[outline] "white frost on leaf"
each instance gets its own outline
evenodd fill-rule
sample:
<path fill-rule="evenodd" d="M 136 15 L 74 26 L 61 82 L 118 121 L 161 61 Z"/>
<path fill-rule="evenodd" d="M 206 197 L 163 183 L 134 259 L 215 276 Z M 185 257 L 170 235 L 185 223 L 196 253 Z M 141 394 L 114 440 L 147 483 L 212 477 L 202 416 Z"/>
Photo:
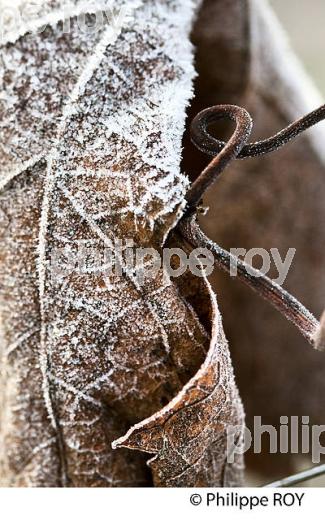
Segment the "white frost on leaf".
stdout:
<path fill-rule="evenodd" d="M 80 30 L 75 15 L 71 20 L 71 32 L 62 33 L 62 18 L 35 35 L 25 26 L 21 35 L 1 47 L 2 105 L 0 123 L 2 136 L 0 159 L 2 189 L 0 203 L 9 224 L 4 241 L 4 276 L 1 298 L 7 301 L 7 311 L 3 311 L 4 341 L 8 354 L 5 364 L 8 398 L 5 402 L 8 418 L 2 434 L 4 446 L 20 445 L 21 453 L 17 460 L 27 461 L 21 466 L 12 465 L 13 453 L 4 454 L 4 466 L 10 462 L 13 470 L 3 469 L 11 485 L 113 485 L 126 483 L 141 484 L 146 474 L 143 460 L 139 454 L 111 451 L 109 444 L 132 424 L 156 411 L 182 387 L 184 379 L 202 362 L 208 343 L 207 333 L 193 310 L 174 284 L 168 282 L 161 272 L 142 287 L 135 280 L 131 271 L 116 279 L 90 269 L 60 277 L 51 270 L 51 253 L 64 244 L 76 249 L 80 243 L 97 243 L 100 250 L 116 240 L 132 238 L 136 246 L 153 246 L 160 249 L 167 234 L 181 216 L 188 179 L 180 173 L 181 144 L 187 104 L 192 94 L 193 69 L 191 44 L 188 37 L 196 1 L 146 0 L 141 5 L 134 2 L 113 2 L 117 6 L 129 6 L 132 15 L 118 18 L 113 28 L 108 20 L 97 33 L 85 34 Z M 59 2 L 44 2 L 49 14 L 58 12 Z M 26 210 L 30 232 L 19 245 L 17 239 L 26 227 Z M 27 396 L 34 400 L 34 422 L 30 422 L 31 403 Z M 72 6 L 78 10 L 83 3 L 75 1 Z"/>
<path fill-rule="evenodd" d="M 22 36 L 26 35 L 27 33 L 36 34 L 43 31 L 46 26 L 55 27 L 62 21 L 62 32 L 68 33 L 71 27 L 71 18 L 78 18 L 79 28 L 83 31 L 88 33 L 96 31 L 101 25 L 107 21 L 116 23 L 120 17 L 130 13 L 142 4 L 142 0 L 121 0 L 119 3 L 113 0 L 15 0 L 10 3 L 6 0 L 0 0 L 0 5 L 2 12 L 0 23 L 0 44 L 14 43 Z M 86 15 L 96 15 L 95 24 L 88 24 L 86 21 Z"/>

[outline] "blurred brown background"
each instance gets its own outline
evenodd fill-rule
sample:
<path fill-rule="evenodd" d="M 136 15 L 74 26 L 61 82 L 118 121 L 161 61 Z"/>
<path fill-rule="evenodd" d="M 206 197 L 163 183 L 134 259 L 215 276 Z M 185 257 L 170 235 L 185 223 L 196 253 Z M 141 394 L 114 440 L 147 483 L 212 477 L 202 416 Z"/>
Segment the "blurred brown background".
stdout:
<path fill-rule="evenodd" d="M 293 246 L 297 251 L 294 264 L 284 287 L 297 297 L 318 316 L 323 309 L 325 293 L 323 259 L 325 240 L 324 215 L 324 164 L 314 149 L 310 137 L 306 134 L 275 154 L 233 164 L 206 197 L 206 205 L 210 207 L 209 215 L 200 221 L 208 236 L 227 249 L 234 247 L 262 247 L 268 249 L 275 247 L 284 252 Z M 319 101 L 299 74 L 299 70 L 290 70 L 290 55 L 286 56 L 282 38 L 275 32 L 272 45 L 272 25 L 266 17 L 258 32 L 255 17 L 251 26 L 247 25 L 245 7 L 260 9 L 262 1 L 206 0 L 193 34 L 193 41 L 198 50 L 196 62 L 198 73 L 195 99 L 191 106 L 190 120 L 201 109 L 220 103 L 232 103 L 246 107 L 252 115 L 254 122 L 253 140 L 268 137 L 317 105 Z M 308 347 L 291 326 L 267 304 L 246 288 L 220 273 L 216 273 L 213 283 L 217 293 L 226 334 L 229 341 L 237 382 L 245 407 L 247 424 L 251 429 L 253 416 L 262 416 L 262 422 L 277 427 L 281 416 L 309 416 L 312 424 L 324 424 L 324 408 L 321 397 L 325 391 L 325 359 Z M 322 98 L 325 99 L 325 72 L 322 59 L 325 49 L 325 36 L 323 30 L 325 18 L 325 0 L 269 0 L 295 52 L 318 89 Z M 246 454 L 246 466 L 250 469 L 248 483 L 260 485 L 311 467 L 311 460 L 279 454 L 269 454 L 265 449 L 261 457 L 250 453 Z M 195 178 L 209 160 L 200 156 L 186 143 L 183 169 Z M 310 480 L 307 484 L 324 486 L 324 480 Z M 217 133 L 227 138 L 227 129 L 219 126 Z M 290 102 L 296 97 L 297 109 L 293 111 Z M 251 48 L 255 50 L 249 55 L 254 63 L 248 64 L 247 55 Z M 321 140 L 319 133 L 319 149 L 323 148 Z M 246 44 L 252 34 L 251 46 Z"/>

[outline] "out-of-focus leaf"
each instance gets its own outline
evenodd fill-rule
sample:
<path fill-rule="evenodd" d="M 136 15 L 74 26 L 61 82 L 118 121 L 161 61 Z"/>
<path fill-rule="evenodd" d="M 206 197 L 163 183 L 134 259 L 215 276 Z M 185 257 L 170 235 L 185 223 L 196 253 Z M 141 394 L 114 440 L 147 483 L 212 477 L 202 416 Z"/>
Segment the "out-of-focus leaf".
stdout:
<path fill-rule="evenodd" d="M 283 287 L 298 298 L 317 316 L 322 312 L 325 298 L 324 244 L 325 240 L 325 201 L 324 122 L 275 153 L 254 159 L 234 161 L 210 191 L 206 200 L 209 211 L 200 223 L 209 237 L 225 248 L 262 248 L 269 252 L 276 247 L 283 261 L 290 247 L 296 250 L 293 260 Z M 198 47 L 196 63 L 198 74 L 192 115 L 206 106 L 221 103 L 233 103 L 245 107 L 250 113 L 254 122 L 252 141 L 267 138 L 324 102 L 288 45 L 287 39 L 265 0 L 221 0 L 217 2 L 205 0 L 194 29 L 192 39 Z M 234 279 L 226 275 L 215 273 L 213 280 L 224 321 L 225 332 L 229 340 L 240 391 L 244 403 L 248 427 L 253 428 L 254 416 L 261 416 L 262 423 L 278 426 L 281 416 L 309 416 L 311 424 L 323 424 L 325 417 L 321 396 L 325 392 L 324 380 L 325 360 L 323 354 L 307 348 L 304 339 L 277 313 Z M 269 476 L 277 477 L 295 470 L 291 464 L 294 454 L 268 454 L 269 447 L 266 441 L 264 455 L 254 455 L 254 463 Z M 184 162 L 186 169 L 195 178 L 209 159 L 200 154 L 187 144 Z M 271 271 L 266 274 L 272 278 L 278 278 L 278 272 L 271 257 Z M 222 137 L 222 128 L 216 127 L 213 132 Z M 257 256 L 255 265 L 260 268 L 262 259 Z"/>

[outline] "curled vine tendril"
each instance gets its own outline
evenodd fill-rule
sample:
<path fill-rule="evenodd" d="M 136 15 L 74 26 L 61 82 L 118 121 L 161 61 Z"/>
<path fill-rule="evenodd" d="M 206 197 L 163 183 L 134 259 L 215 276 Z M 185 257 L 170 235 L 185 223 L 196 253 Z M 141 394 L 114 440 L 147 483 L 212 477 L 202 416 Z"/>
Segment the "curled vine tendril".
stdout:
<path fill-rule="evenodd" d="M 218 105 L 204 110 L 197 115 L 194 119 L 191 126 L 191 139 L 197 148 L 210 155 L 212 148 L 212 143 L 215 143 L 213 156 L 215 156 L 199 176 L 192 184 L 186 195 L 188 206 L 190 211 L 194 209 L 200 202 L 205 192 L 215 181 L 218 176 L 222 173 L 229 163 L 237 157 L 246 143 L 250 136 L 253 124 L 251 117 L 245 109 L 234 105 Z M 236 123 L 236 128 L 229 140 L 220 147 L 218 142 L 207 131 L 207 127 L 218 120 L 228 118 Z"/>
<path fill-rule="evenodd" d="M 195 208 L 202 198 L 205 192 L 233 159 L 237 158 L 242 159 L 267 154 L 280 148 L 304 131 L 325 119 L 325 104 L 286 127 L 270 138 L 253 143 L 247 144 L 252 128 L 252 120 L 246 109 L 233 105 L 218 105 L 201 111 L 193 120 L 191 126 L 191 139 L 194 145 L 201 151 L 214 157 L 198 178 L 191 186 L 186 196 L 189 208 Z M 236 125 L 236 129 L 227 143 L 213 137 L 208 131 L 208 127 L 213 123 L 225 118 L 234 121 Z"/>
<path fill-rule="evenodd" d="M 316 348 L 323 348 L 316 340 L 320 327 L 319 321 L 297 300 L 280 286 L 259 271 L 254 274 L 251 267 L 208 239 L 201 230 L 196 220 L 195 211 L 203 196 L 208 189 L 216 180 L 231 161 L 237 158 L 241 159 L 265 154 L 278 149 L 309 128 L 325 119 L 325 104 L 283 129 L 275 135 L 267 139 L 247 144 L 253 125 L 251 117 L 245 109 L 234 105 L 219 105 L 202 110 L 193 120 L 191 126 L 191 140 L 198 149 L 214 157 L 190 187 L 186 195 L 187 205 L 187 210 L 178 225 L 178 231 L 191 247 L 205 247 L 213 253 L 217 267 L 229 272 L 232 264 L 236 261 L 238 278 L 249 286 L 270 303 L 298 328 L 304 337 Z M 225 118 L 235 122 L 236 126 L 232 135 L 227 143 L 213 137 L 208 131 L 208 127 L 217 121 Z"/>

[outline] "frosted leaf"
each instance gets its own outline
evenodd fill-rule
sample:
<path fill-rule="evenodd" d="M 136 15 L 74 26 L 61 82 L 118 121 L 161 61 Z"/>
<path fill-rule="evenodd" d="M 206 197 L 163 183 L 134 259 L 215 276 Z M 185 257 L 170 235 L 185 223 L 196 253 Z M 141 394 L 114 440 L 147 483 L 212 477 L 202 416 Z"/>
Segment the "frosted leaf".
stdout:
<path fill-rule="evenodd" d="M 0 122 L 4 137 L 0 151 L 1 179 L 0 207 L 4 224 L 0 258 L 2 274 L 1 296 L 3 401 L 1 409 L 2 482 L 7 485 L 50 486 L 120 486 L 153 484 L 146 466 L 146 456 L 132 450 L 111 450 L 111 443 L 136 423 L 155 413 L 178 394 L 203 363 L 210 344 L 211 320 L 201 316 L 200 284 L 191 296 L 180 286 L 166 280 L 162 271 L 142 286 L 127 268 L 119 278 L 88 266 L 59 276 L 53 263 L 53 253 L 67 246 L 76 253 L 81 246 L 95 246 L 100 255 L 117 240 L 132 239 L 136 246 L 155 247 L 161 254 L 166 236 L 181 216 L 188 179 L 180 173 L 181 140 L 184 129 L 185 109 L 192 94 L 193 64 L 192 50 L 188 37 L 196 1 L 147 1 L 141 3 L 125 2 L 118 5 L 128 7 L 123 16 L 106 20 L 100 30 L 90 34 L 81 31 L 76 17 L 85 4 L 77 1 L 70 4 L 71 31 L 66 35 L 61 31 L 66 19 L 59 2 L 43 2 L 44 16 L 36 20 L 28 20 L 18 34 L 7 33 L 7 40 L 2 47 L 1 70 L 4 94 Z M 236 391 L 224 341 L 220 361 L 227 374 L 227 396 Z M 233 421 L 242 424 L 241 409 L 236 398 L 231 409 Z M 31 30 L 45 21 L 52 22 L 40 33 Z M 224 450 L 218 454 L 220 472 L 225 463 Z M 214 472 L 211 483 L 220 484 L 220 473 Z M 208 312 L 211 307 L 210 300 L 204 299 Z"/>

